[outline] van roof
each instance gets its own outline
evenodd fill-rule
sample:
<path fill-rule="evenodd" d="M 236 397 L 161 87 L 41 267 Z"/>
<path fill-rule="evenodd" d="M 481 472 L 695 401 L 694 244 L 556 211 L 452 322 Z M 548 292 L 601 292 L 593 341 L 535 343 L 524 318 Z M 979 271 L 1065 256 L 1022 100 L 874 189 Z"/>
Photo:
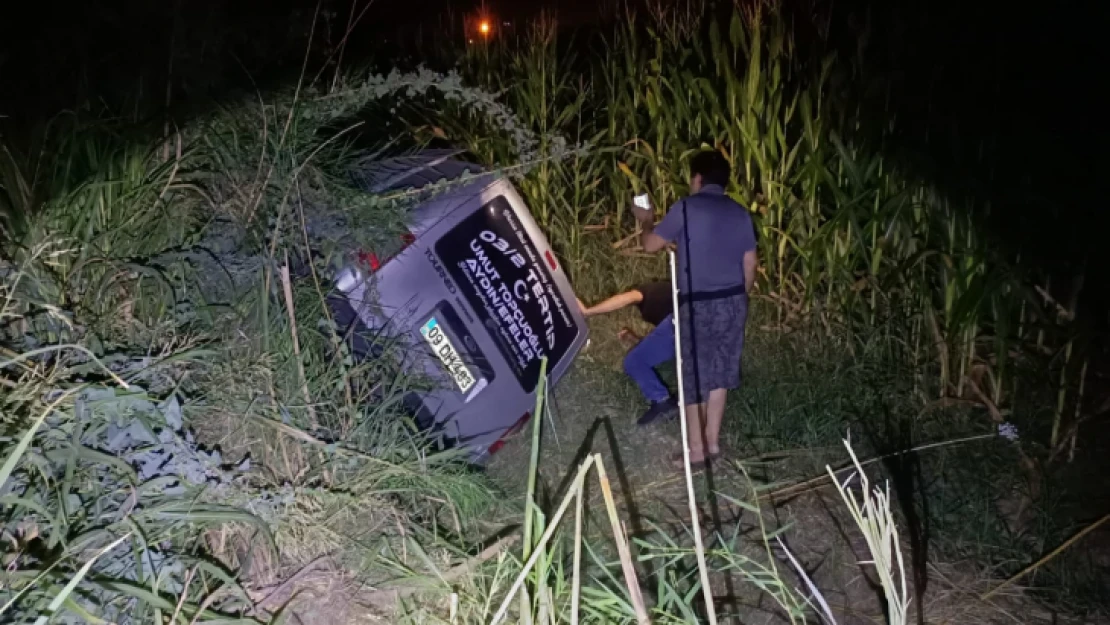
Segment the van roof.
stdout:
<path fill-rule="evenodd" d="M 375 155 L 368 156 L 356 163 L 351 171 L 351 176 L 356 186 L 364 191 L 376 194 L 396 190 L 414 188 L 418 189 L 437 182 L 459 178 L 465 173 L 478 174 L 485 171 L 481 166 L 453 158 L 464 153 L 464 150 L 450 149 L 426 149 L 411 154 L 392 157 L 380 158 Z"/>

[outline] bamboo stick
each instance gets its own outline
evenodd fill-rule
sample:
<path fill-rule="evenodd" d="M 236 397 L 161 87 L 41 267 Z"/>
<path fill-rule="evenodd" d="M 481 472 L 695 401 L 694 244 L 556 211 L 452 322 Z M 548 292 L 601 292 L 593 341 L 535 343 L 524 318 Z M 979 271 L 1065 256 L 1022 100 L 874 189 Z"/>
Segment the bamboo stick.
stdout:
<path fill-rule="evenodd" d="M 579 491 L 576 498 L 575 542 L 574 544 L 572 578 L 571 611 L 571 625 L 579 625 L 579 612 L 581 585 L 581 557 L 583 505 L 583 493 Z"/>
<path fill-rule="evenodd" d="M 687 492 L 697 559 L 702 586 L 702 593 L 706 606 L 708 621 L 711 625 L 716 625 L 716 617 L 711 586 L 710 585 L 693 484 L 693 477 L 690 460 L 689 433 L 682 370 L 681 328 L 675 254 L 673 250 L 668 252 L 671 273 L 672 291 L 672 300 L 675 336 L 676 362 L 684 464 Z"/>
<path fill-rule="evenodd" d="M 599 460 L 595 463 L 614 538 L 616 542 L 625 580 L 639 625 L 650 625 L 650 618 L 645 607 L 623 527 L 619 518 L 612 495 L 610 484 L 600 456 L 596 456 Z M 581 501 L 581 488 L 578 495 Z"/>

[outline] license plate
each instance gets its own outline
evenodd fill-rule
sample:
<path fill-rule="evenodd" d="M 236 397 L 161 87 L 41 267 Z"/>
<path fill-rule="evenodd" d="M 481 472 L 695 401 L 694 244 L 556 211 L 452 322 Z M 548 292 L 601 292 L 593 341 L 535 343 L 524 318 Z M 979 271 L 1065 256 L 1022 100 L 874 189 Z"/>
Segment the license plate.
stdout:
<path fill-rule="evenodd" d="M 469 368 L 463 361 L 458 352 L 434 316 L 426 322 L 421 329 L 421 333 L 445 368 L 461 392 L 465 393 L 476 385 L 476 380 Z"/>

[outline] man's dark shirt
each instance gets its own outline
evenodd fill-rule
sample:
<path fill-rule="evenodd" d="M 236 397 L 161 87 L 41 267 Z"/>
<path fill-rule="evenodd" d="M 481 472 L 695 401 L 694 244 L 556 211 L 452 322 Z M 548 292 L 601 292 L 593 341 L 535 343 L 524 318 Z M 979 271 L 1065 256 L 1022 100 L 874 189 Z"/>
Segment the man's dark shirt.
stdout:
<path fill-rule="evenodd" d="M 749 211 L 726 195 L 723 186 L 707 184 L 697 193 L 677 201 L 653 231 L 667 242 L 677 244 L 677 280 L 680 292 L 685 294 L 708 293 L 744 287 L 743 257 L 747 252 L 757 249 L 752 219 Z"/>
<path fill-rule="evenodd" d="M 634 289 L 641 293 L 642 299 L 637 305 L 643 320 L 657 327 L 668 315 L 673 313 L 673 302 L 670 282 L 660 281 L 641 285 Z"/>

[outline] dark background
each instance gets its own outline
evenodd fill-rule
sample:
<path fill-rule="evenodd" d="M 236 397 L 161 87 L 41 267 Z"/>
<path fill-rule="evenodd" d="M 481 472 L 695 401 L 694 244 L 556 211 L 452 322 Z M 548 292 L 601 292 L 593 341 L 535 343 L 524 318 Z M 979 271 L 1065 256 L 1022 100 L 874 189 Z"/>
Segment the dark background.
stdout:
<path fill-rule="evenodd" d="M 1101 180 L 1110 165 L 1105 144 L 1105 63 L 1106 12 L 1098 3 L 1060 2 L 1024 6 L 996 1 L 977 2 L 783 1 L 792 12 L 830 14 L 832 38 L 841 55 L 852 56 L 864 45 L 867 73 L 891 81 L 882 108 L 869 114 L 878 125 L 894 112 L 899 130 L 892 151 L 950 190 L 991 200 L 993 230 L 1014 249 L 1063 275 L 1085 266 L 1090 284 L 1107 285 L 1108 248 L 1103 240 L 1110 228 Z M 108 111 L 144 119 L 160 118 L 168 101 L 173 116 L 185 118 L 235 93 L 268 88 L 295 80 L 303 60 L 314 15 L 318 18 L 311 49 L 314 69 L 334 57 L 352 8 L 352 0 L 138 0 L 62 2 L 48 0 L 9 6 L 0 25 L 0 130 L 6 142 L 24 143 L 60 110 Z M 348 39 L 343 66 L 366 64 L 387 68 L 404 54 L 409 62 L 419 62 L 415 46 L 440 38 L 478 8 L 478 3 L 449 0 L 374 0 Z M 580 0 L 507 0 L 488 5 L 498 21 L 511 20 L 519 27 L 542 9 L 553 10 L 574 36 L 567 45 L 589 46 L 591 31 L 616 18 L 615 3 Z M 356 15 L 367 1 L 357 0 Z"/>

